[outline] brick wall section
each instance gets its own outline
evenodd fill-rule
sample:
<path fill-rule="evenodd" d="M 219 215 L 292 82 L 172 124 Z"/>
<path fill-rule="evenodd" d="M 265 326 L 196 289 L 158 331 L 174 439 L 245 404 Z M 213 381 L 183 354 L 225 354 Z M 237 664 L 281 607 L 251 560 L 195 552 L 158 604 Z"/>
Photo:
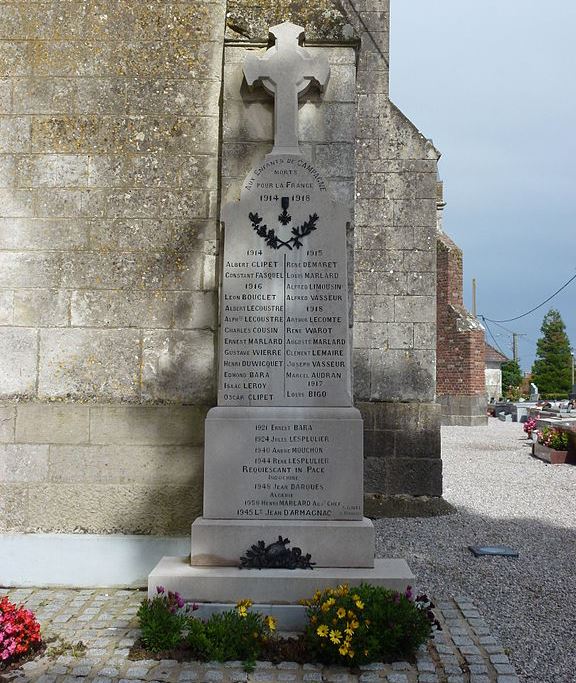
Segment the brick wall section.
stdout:
<path fill-rule="evenodd" d="M 435 401 L 436 250 L 435 245 L 437 162 L 438 152 L 388 99 L 389 21 L 388 1 L 364 0 L 352 2 L 343 3 L 349 22 L 355 26 L 361 42 L 357 74 L 357 133 L 356 156 L 354 347 L 355 398 L 365 420 L 365 509 L 368 514 L 379 514 L 378 499 L 400 494 L 437 496 L 441 494 L 441 476 L 439 408 Z"/>
<path fill-rule="evenodd" d="M 463 306 L 462 283 L 462 252 L 448 236 L 439 231 L 437 242 L 438 283 L 437 288 L 437 390 L 438 396 L 454 394 L 459 395 L 485 395 L 485 357 L 484 332 L 477 322 L 471 317 Z"/>
<path fill-rule="evenodd" d="M 0 3 L 0 366 L 0 463 L 0 530 L 182 532 L 201 507 L 201 451 L 204 411 L 215 399 L 214 337 L 216 316 L 216 230 L 222 47 L 225 18 L 224 2 L 141 2 L 137 0 L 101 0 Z"/>

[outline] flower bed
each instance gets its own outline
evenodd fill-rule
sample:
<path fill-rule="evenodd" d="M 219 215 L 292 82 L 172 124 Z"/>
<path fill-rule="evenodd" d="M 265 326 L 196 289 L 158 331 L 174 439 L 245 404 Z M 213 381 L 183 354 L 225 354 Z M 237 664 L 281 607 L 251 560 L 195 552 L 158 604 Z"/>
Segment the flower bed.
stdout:
<path fill-rule="evenodd" d="M 532 453 L 536 457 L 552 464 L 576 464 L 576 458 L 574 453 L 569 450 L 569 432 L 561 428 L 555 427 L 546 427 L 538 432 L 537 442 L 533 444 Z"/>
<path fill-rule="evenodd" d="M 0 671 L 8 668 L 38 650 L 42 644 L 40 633 L 40 626 L 32 612 L 13 603 L 6 597 L 0 598 Z"/>
<path fill-rule="evenodd" d="M 156 597 L 143 601 L 138 612 L 142 637 L 132 649 L 130 657 L 135 659 L 146 658 L 212 661 L 241 660 L 249 670 L 257 658 L 273 662 L 292 661 L 303 664 L 316 662 L 348 666 L 413 658 L 418 647 L 440 626 L 434 615 L 432 604 L 424 594 L 414 599 L 410 589 L 404 594 L 371 585 L 364 584 L 353 588 L 343 585 L 317 592 L 311 599 L 301 601 L 306 607 L 308 622 L 304 633 L 295 638 L 282 638 L 277 635 L 275 619 L 250 610 L 252 604 L 249 599 L 238 602 L 235 609 L 212 615 L 206 622 L 194 617 L 195 605 L 186 605 L 177 593 L 168 592 L 158 586 Z"/>

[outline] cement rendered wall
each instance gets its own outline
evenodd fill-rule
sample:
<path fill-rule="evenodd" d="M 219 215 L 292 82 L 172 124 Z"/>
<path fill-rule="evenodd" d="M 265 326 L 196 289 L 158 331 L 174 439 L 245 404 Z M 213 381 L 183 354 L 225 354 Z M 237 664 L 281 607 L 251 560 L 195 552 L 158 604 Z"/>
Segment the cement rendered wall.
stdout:
<path fill-rule="evenodd" d="M 201 508 L 203 416 L 215 397 L 214 337 L 216 316 L 216 236 L 221 68 L 225 13 L 224 2 L 145 3 L 134 0 L 39 2 L 0 2 L 0 398 L 0 531 L 104 532 L 170 534 L 186 531 Z"/>

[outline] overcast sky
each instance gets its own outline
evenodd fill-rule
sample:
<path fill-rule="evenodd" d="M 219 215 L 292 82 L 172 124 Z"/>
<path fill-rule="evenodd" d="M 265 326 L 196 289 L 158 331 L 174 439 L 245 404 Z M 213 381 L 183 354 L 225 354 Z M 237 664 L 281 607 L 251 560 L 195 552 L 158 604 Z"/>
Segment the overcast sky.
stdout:
<path fill-rule="evenodd" d="M 391 0 L 391 99 L 435 145 L 442 154 L 439 167 L 444 186 L 444 229 L 464 251 L 465 305 L 471 310 L 471 279 L 476 277 L 478 313 L 499 321 L 522 314 L 548 297 L 576 272 L 576 0 L 422 0 Z M 502 324 L 511 331 L 527 335 L 518 339 L 521 368 L 530 370 L 543 317 L 550 307 L 556 307 L 563 317 L 572 346 L 576 348 L 576 280 L 547 305 L 523 319 Z M 508 331 L 488 322 L 502 350 L 511 356 L 512 336 Z"/>

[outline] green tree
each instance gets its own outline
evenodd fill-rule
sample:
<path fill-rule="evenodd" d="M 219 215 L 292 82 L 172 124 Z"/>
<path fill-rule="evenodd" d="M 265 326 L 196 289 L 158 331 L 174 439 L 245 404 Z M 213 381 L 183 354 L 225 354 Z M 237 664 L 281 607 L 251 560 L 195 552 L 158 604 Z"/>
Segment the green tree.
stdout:
<path fill-rule="evenodd" d="M 536 359 L 532 367 L 532 381 L 537 385 L 542 398 L 561 398 L 567 396 L 571 388 L 571 349 L 569 340 L 565 330 L 565 325 L 558 311 L 552 308 L 544 317 L 541 329 L 542 337 L 538 340 Z"/>
<path fill-rule="evenodd" d="M 506 398 L 516 398 L 519 393 L 523 378 L 521 370 L 517 361 L 515 360 L 510 360 L 502 364 L 501 368 L 502 374 L 502 389 L 503 393 Z"/>

